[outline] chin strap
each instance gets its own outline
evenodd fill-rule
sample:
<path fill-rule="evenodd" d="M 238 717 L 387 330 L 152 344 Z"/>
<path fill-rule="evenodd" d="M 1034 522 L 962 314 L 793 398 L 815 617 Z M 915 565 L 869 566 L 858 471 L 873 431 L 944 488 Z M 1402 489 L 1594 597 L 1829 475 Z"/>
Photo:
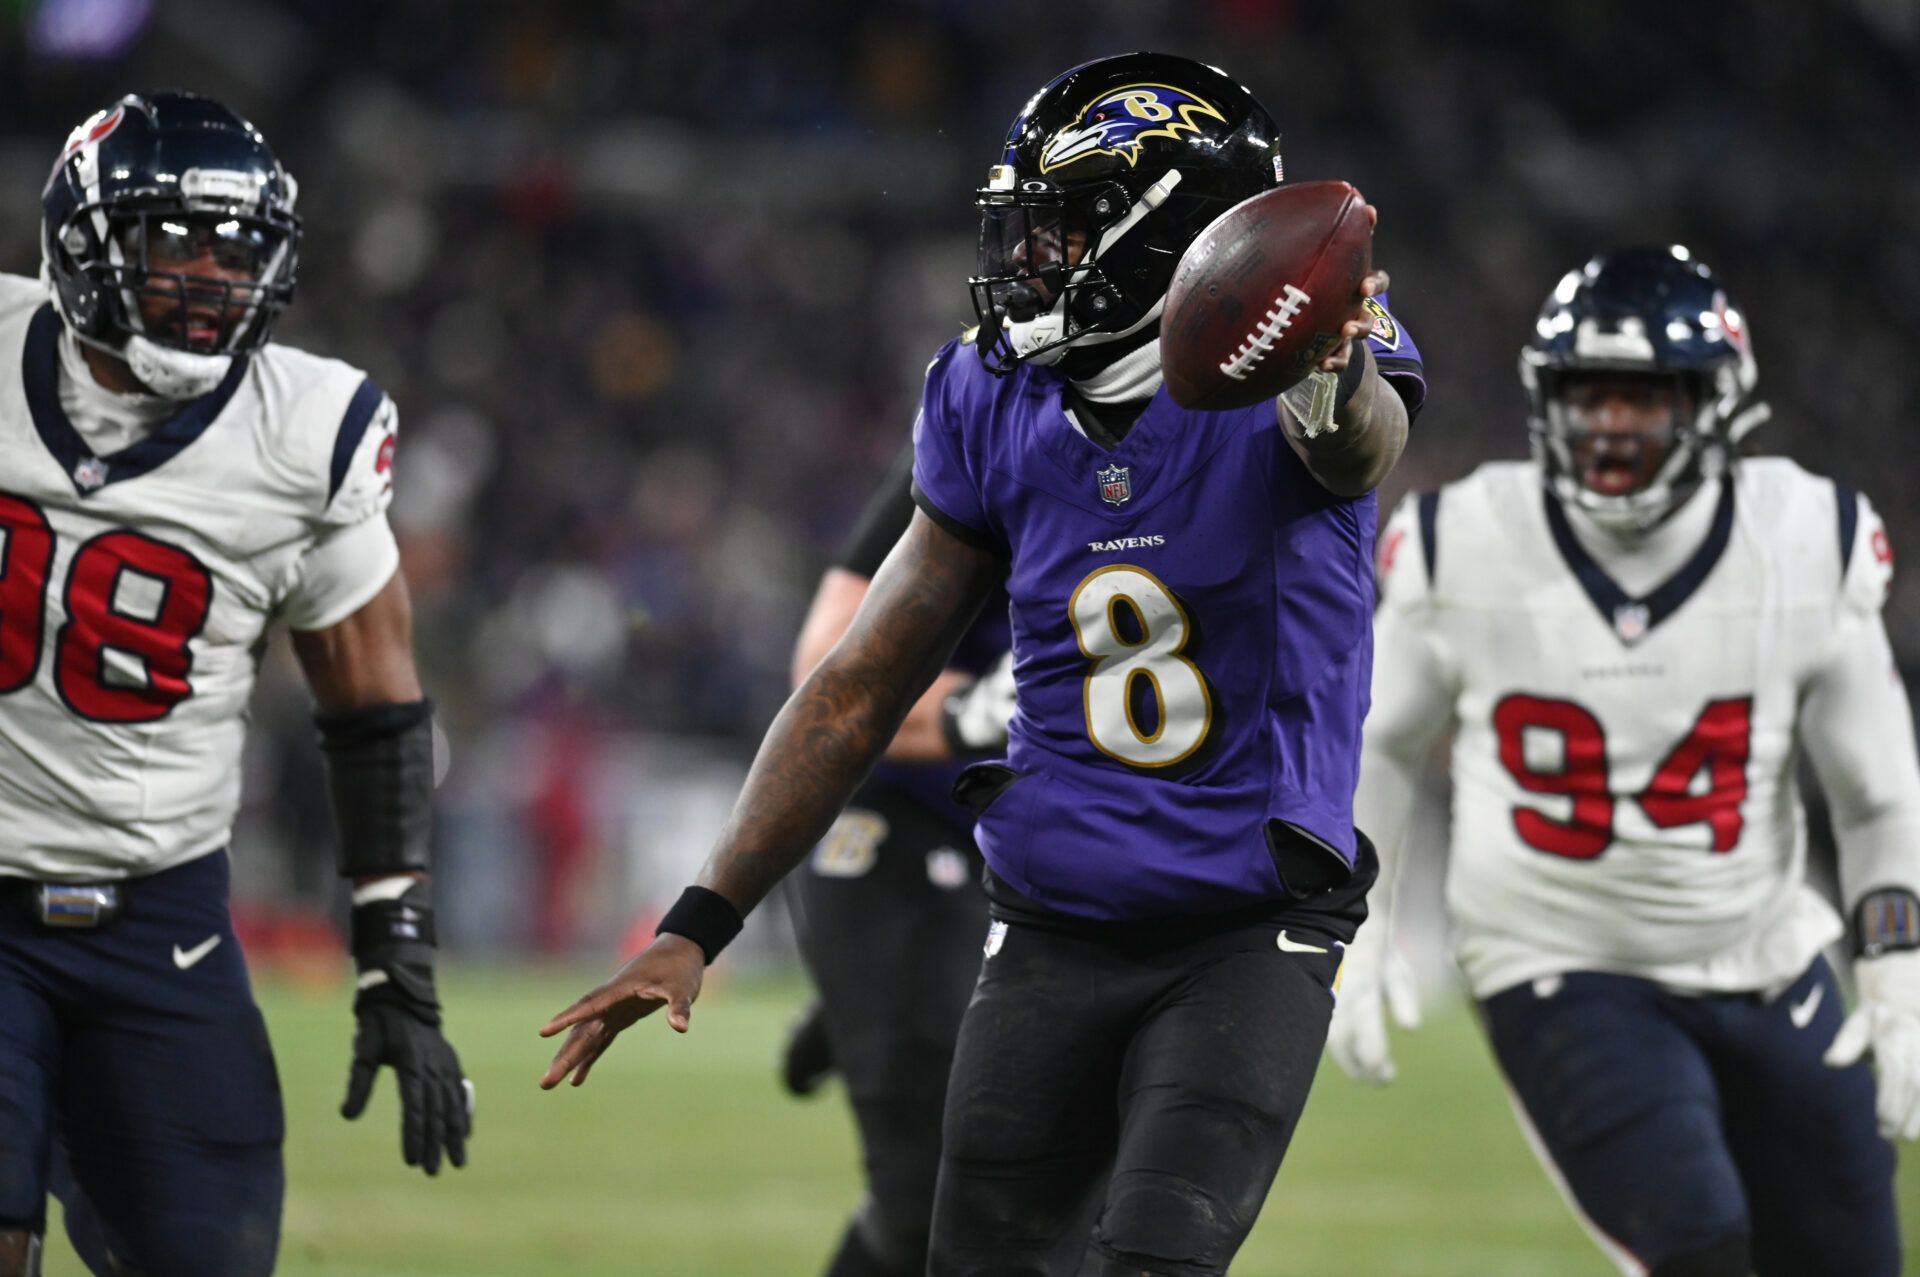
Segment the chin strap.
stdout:
<path fill-rule="evenodd" d="M 203 355 L 169 349 L 158 345 L 143 336 L 135 335 L 128 338 L 122 355 L 138 379 L 156 394 L 169 399 L 188 400 L 199 398 L 214 391 L 227 376 L 232 366 L 232 355 Z"/>

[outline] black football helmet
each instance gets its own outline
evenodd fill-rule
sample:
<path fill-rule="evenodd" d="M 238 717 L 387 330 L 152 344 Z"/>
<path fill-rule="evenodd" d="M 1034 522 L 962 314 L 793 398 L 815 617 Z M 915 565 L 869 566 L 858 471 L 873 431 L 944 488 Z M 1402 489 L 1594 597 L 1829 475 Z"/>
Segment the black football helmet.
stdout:
<path fill-rule="evenodd" d="M 41 200 L 43 267 L 61 317 L 79 339 L 128 359 L 141 379 L 164 395 L 219 379 L 231 357 L 260 349 L 293 296 L 300 229 L 296 186 L 256 128 L 217 101 L 182 92 L 126 96 L 87 119 L 70 135 L 50 175 Z M 210 255 L 219 273 L 183 271 L 178 265 Z"/>
<path fill-rule="evenodd" d="M 979 328 L 976 345 L 987 368 L 1004 375 L 1024 360 L 1053 364 L 1069 349 L 1121 342 L 1154 331 L 1170 280 L 1181 255 L 1205 227 L 1234 204 L 1278 184 L 1282 174 L 1275 123 L 1251 93 L 1219 70 L 1182 57 L 1141 52 L 1089 62 L 1050 81 L 1024 106 L 1008 134 L 1003 155 L 975 196 L 981 220 L 978 273 L 969 280 Z"/>
<path fill-rule="evenodd" d="M 1529 400 L 1532 447 L 1549 487 L 1564 502 L 1582 507 L 1600 524 L 1625 533 L 1651 528 L 1679 507 L 1706 479 L 1724 471 L 1735 444 L 1771 414 L 1757 394 L 1757 371 L 1745 318 L 1713 272 L 1681 245 L 1603 251 L 1560 280 L 1538 314 L 1533 337 L 1520 353 L 1520 375 Z M 1585 440 L 1563 401 L 1568 377 L 1585 373 L 1627 373 L 1674 379 L 1678 412 L 1658 466 L 1635 490 L 1617 494 L 1598 493 L 1583 480 L 1577 454 Z"/>

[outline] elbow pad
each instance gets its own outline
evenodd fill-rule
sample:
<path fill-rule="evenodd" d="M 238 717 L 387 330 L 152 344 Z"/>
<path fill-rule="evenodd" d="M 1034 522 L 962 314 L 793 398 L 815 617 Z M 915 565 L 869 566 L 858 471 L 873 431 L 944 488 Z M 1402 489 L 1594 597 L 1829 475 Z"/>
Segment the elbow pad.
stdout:
<path fill-rule="evenodd" d="M 432 794 L 434 788 L 431 701 L 375 705 L 341 713 L 316 715 L 339 837 L 338 868 L 344 878 L 424 872 L 428 869 Z"/>

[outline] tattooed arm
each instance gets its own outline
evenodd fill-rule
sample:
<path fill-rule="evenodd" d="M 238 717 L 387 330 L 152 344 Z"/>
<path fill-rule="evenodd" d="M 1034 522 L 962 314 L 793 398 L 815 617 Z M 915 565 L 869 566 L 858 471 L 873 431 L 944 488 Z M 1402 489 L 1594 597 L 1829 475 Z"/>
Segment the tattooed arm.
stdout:
<path fill-rule="evenodd" d="M 795 866 L 825 832 L 895 733 L 906 713 L 942 668 L 1004 569 L 999 557 L 964 543 L 919 512 L 879 570 L 850 628 L 787 702 L 761 745 L 735 808 L 697 880 L 745 915 Z M 706 964 L 701 949 L 681 934 L 664 933 L 616 975 L 549 1022 L 542 1037 L 573 1029 L 540 1084 L 549 1089 L 572 1072 L 577 1086 L 619 1032 L 665 1004 L 670 1025 L 684 1033 Z"/>

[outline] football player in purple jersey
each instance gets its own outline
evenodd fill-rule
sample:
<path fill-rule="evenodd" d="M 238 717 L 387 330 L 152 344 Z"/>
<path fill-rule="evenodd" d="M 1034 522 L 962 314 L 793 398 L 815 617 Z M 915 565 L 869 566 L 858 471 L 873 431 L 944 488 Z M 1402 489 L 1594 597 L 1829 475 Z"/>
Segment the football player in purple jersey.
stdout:
<path fill-rule="evenodd" d="M 1340 345 L 1312 376 L 1330 381 L 1334 429 L 1308 432 L 1286 401 L 1215 413 L 1180 409 L 1161 387 L 1158 316 L 1180 253 L 1223 211 L 1279 182 L 1278 130 L 1258 101 L 1218 69 L 1144 52 L 1091 62 L 1056 78 L 1024 107 L 976 200 L 983 217 L 976 333 L 945 346 L 929 368 L 916 432 L 915 517 L 877 574 L 851 627 L 777 716 L 710 860 L 640 956 L 541 1030 L 569 1034 L 541 1083 L 581 1082 L 618 1033 L 657 1009 L 684 1032 L 706 968 L 760 900 L 819 840 L 997 586 L 1009 594 L 1017 699 L 1005 758 L 970 767 L 955 792 L 974 812 L 993 922 L 950 1076 L 928 1269 L 930 1273 L 1223 1273 L 1253 1223 L 1301 1114 L 1328 1023 L 1341 951 L 1361 920 L 1377 862 L 1350 816 L 1370 674 L 1375 486 L 1397 460 L 1425 387 L 1416 349 L 1385 307 L 1384 275 L 1372 275 Z"/>

